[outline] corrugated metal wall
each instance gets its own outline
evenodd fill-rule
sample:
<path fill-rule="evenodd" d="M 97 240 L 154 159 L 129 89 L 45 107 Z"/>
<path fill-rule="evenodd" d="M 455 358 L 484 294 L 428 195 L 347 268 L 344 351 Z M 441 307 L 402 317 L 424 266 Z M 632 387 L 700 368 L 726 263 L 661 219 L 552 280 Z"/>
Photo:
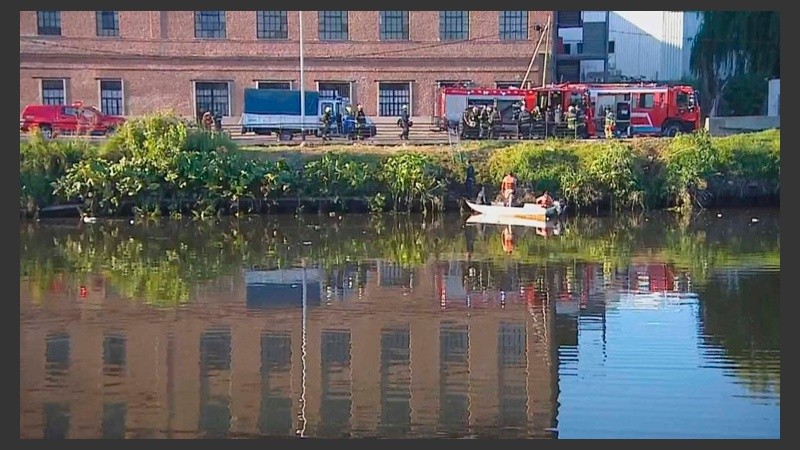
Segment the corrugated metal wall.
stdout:
<path fill-rule="evenodd" d="M 659 75 L 661 80 L 676 80 L 680 79 L 683 73 L 683 35 L 684 31 L 683 20 L 684 13 L 681 11 L 663 11 L 662 34 L 661 66 Z"/>
<path fill-rule="evenodd" d="M 662 71 L 661 58 L 663 46 L 661 40 L 663 17 L 665 11 L 611 11 L 609 19 L 610 37 L 615 43 L 615 56 L 614 61 L 615 69 L 621 72 L 623 76 L 652 80 L 660 78 Z"/>

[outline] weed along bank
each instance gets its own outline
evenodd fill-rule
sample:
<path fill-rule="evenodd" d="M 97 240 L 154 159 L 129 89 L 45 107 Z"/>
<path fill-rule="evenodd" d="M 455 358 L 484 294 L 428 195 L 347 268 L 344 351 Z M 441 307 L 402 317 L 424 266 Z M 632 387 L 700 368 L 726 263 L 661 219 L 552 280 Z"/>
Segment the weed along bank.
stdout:
<path fill-rule="evenodd" d="M 83 213 L 95 216 L 156 215 L 209 217 L 224 214 L 246 214 L 307 211 L 374 212 L 433 212 L 459 208 L 465 195 L 465 174 L 470 163 L 475 170 L 477 186 L 484 185 L 493 197 L 504 174 L 513 170 L 522 188 L 533 194 L 548 190 L 576 209 L 598 210 L 724 206 L 743 204 L 775 205 L 779 202 L 780 134 L 778 130 L 716 138 L 700 132 L 669 138 L 587 141 L 484 142 L 466 146 L 463 152 L 454 153 L 443 147 L 408 147 L 393 151 L 358 145 L 296 151 L 241 148 L 225 135 L 192 128 L 172 115 L 154 115 L 126 122 L 115 135 L 100 146 L 80 140 L 46 140 L 36 135 L 20 144 L 20 206 L 23 214 L 32 216 L 58 206 L 77 205 Z"/>

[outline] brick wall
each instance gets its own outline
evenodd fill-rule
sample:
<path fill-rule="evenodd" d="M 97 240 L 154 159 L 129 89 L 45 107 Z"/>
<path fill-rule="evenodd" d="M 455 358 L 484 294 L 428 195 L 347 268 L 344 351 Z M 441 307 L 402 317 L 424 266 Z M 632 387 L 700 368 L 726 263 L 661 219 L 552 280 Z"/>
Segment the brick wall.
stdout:
<path fill-rule="evenodd" d="M 67 101 L 81 100 L 86 103 L 99 104 L 99 78 L 123 79 L 126 115 L 137 115 L 168 107 L 185 116 L 194 115 L 194 81 L 230 81 L 231 115 L 241 115 L 243 88 L 255 86 L 255 80 L 292 80 L 296 88 L 299 84 L 299 18 L 296 12 L 288 12 L 288 40 L 259 40 L 256 36 L 256 11 L 226 11 L 226 39 L 194 39 L 194 11 L 119 11 L 119 37 L 96 37 L 95 11 L 61 11 L 62 36 L 37 36 L 36 11 L 21 11 L 20 19 L 20 106 L 41 101 L 40 78 L 67 78 Z M 457 42 L 439 42 L 439 14 L 435 11 L 409 11 L 409 41 L 379 41 L 379 11 L 349 11 L 349 41 L 329 42 L 319 40 L 317 11 L 304 12 L 305 88 L 315 90 L 317 81 L 343 81 L 352 83 L 355 100 L 362 103 L 370 116 L 377 113 L 379 81 L 411 81 L 413 116 L 429 116 L 433 111 L 433 94 L 438 80 L 469 79 L 480 85 L 493 86 L 496 81 L 517 81 L 523 77 L 539 37 L 535 25 L 544 25 L 550 12 L 530 11 L 528 21 L 528 39 L 523 41 L 499 41 L 499 11 L 471 11 L 470 16 L 470 40 Z M 533 82 L 541 82 L 541 48 L 530 77 Z"/>

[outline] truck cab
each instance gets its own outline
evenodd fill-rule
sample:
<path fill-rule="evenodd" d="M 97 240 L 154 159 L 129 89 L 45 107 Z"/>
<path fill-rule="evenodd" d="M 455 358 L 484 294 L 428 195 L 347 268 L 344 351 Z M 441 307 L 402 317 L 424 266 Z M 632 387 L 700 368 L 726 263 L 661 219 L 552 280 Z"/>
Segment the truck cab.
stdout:
<path fill-rule="evenodd" d="M 360 127 L 356 118 L 356 108 L 347 97 L 322 97 L 320 101 L 319 117 L 321 118 L 326 108 L 330 107 L 333 114 L 333 120 L 330 131 L 330 136 L 335 137 L 346 137 L 352 140 L 358 137 L 369 138 L 376 136 L 376 125 L 367 117 Z M 316 133 L 317 137 L 322 135 L 321 127 Z"/>

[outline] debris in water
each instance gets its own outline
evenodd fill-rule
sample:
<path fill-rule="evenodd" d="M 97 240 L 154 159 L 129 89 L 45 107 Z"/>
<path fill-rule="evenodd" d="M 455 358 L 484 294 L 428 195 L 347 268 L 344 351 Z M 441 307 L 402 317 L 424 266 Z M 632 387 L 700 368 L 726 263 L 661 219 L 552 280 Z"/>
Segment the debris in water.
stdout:
<path fill-rule="evenodd" d="M 759 221 L 759 219 L 755 217 L 752 217 L 751 219 L 751 223 L 758 223 Z"/>
<path fill-rule="evenodd" d="M 717 215 L 718 218 L 721 218 L 722 216 L 721 212 L 720 214 L 719 212 Z"/>
<path fill-rule="evenodd" d="M 312 245 L 312 242 L 310 241 L 303 241 L 303 245 Z"/>

